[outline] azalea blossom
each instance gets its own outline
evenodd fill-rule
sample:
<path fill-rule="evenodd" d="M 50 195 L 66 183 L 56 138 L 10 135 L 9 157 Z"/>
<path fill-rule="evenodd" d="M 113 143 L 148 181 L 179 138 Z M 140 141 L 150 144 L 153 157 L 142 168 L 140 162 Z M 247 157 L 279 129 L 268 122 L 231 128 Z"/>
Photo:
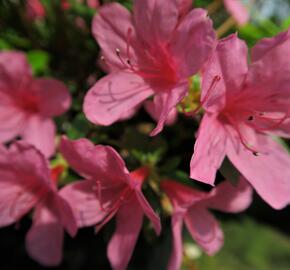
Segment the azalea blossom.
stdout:
<path fill-rule="evenodd" d="M 237 186 L 233 186 L 227 181 L 220 184 L 209 193 L 199 191 L 172 180 L 165 180 L 161 182 L 161 186 L 171 201 L 173 206 L 173 212 L 171 221 L 173 237 L 172 244 L 172 250 L 167 270 L 179 270 L 181 266 L 183 250 L 182 239 L 182 228 L 184 222 L 192 237 L 208 255 L 214 255 L 222 246 L 224 242 L 224 235 L 218 223 L 208 210 L 213 209 L 229 213 L 238 213 L 248 208 L 252 201 L 252 190 L 249 184 L 245 180 L 241 178 Z"/>
<path fill-rule="evenodd" d="M 55 79 L 33 78 L 31 69 L 24 54 L 20 52 L 0 52 L 0 143 L 5 143 L 10 141 L 17 136 L 21 136 L 26 141 L 34 145 L 49 158 L 55 151 L 55 142 L 56 128 L 54 123 L 52 117 L 61 115 L 70 107 L 71 99 L 69 92 L 65 85 L 61 82 Z"/>
<path fill-rule="evenodd" d="M 241 0 L 224 0 L 224 4 L 228 12 L 232 15 L 239 25 L 244 25 L 248 22 L 250 18 L 249 11 L 245 5 L 243 4 Z"/>
<path fill-rule="evenodd" d="M 26 3 L 26 14 L 29 19 L 33 20 L 45 17 L 46 13 L 46 12 L 40 0 L 27 0 Z"/>
<path fill-rule="evenodd" d="M 234 35 L 220 41 L 214 54 L 203 74 L 201 103 L 205 111 L 198 133 L 198 137 L 194 147 L 194 154 L 191 161 L 191 178 L 210 184 L 214 184 L 216 172 L 226 156 L 240 172 L 252 185 L 261 197 L 274 208 L 279 209 L 285 207 L 290 201 L 290 158 L 288 152 L 270 136 L 278 135 L 289 137 L 290 133 L 289 116 L 290 84 L 290 32 L 286 31 L 275 37 L 261 40 L 252 50 L 252 63 L 248 64 L 248 52 L 246 44 Z"/>
<path fill-rule="evenodd" d="M 188 5 L 182 6 L 186 1 L 146 0 L 135 0 L 132 16 L 127 9 L 116 3 L 108 4 L 101 7 L 93 22 L 93 33 L 102 50 L 102 67 L 110 73 L 95 84 L 86 95 L 84 103 L 84 112 L 87 118 L 92 122 L 99 125 L 109 125 L 117 121 L 131 117 L 143 101 L 152 96 L 160 101 L 160 113 L 157 126 L 151 134 L 155 135 L 161 131 L 168 116 L 175 107 L 183 98 L 187 94 L 189 85 L 188 78 L 198 72 L 210 55 L 215 44 L 215 35 L 211 21 L 207 16 L 206 11 L 201 9 L 194 9 L 188 13 Z"/>
<path fill-rule="evenodd" d="M 33 20 L 38 19 L 44 18 L 46 15 L 46 11 L 41 1 L 42 0 L 26 0 L 26 13 L 28 18 Z M 65 10 L 69 9 L 71 6 L 69 1 L 67 0 L 60 0 L 60 4 L 62 9 Z"/>
<path fill-rule="evenodd" d="M 160 233 L 161 227 L 159 217 L 156 215 L 141 191 L 142 184 L 148 173 L 148 169 L 143 167 L 130 173 L 128 171 L 123 160 L 114 149 L 108 146 L 98 145 L 96 146 L 86 139 L 80 139 L 75 141 L 71 141 L 63 137 L 60 148 L 63 155 L 75 171 L 85 179 L 68 185 L 63 189 L 61 193 L 68 201 L 75 212 L 79 227 L 83 227 L 96 225 L 97 232 L 112 218 L 116 215 L 116 230 L 108 246 L 107 252 L 111 265 L 114 270 L 125 270 L 131 257 L 139 234 L 142 226 L 144 214 L 150 219 L 157 234 Z"/>
<path fill-rule="evenodd" d="M 56 184 L 51 177 L 51 173 L 48 167 L 48 162 L 42 154 L 32 146 L 24 142 L 16 142 L 8 149 L 1 147 L 0 152 L 0 227 L 8 226 L 19 221 L 22 217 L 30 212 L 32 208 L 36 208 L 33 215 L 33 224 L 26 236 L 26 248 L 29 255 L 38 262 L 45 266 L 55 266 L 61 263 L 62 257 L 62 244 L 64 235 L 64 229 L 73 237 L 77 231 L 77 225 L 72 211 L 69 205 L 61 195 L 57 191 Z"/>
<path fill-rule="evenodd" d="M 100 5 L 100 4 L 99 0 L 87 0 L 87 5 L 92 8 L 97 9 Z"/>

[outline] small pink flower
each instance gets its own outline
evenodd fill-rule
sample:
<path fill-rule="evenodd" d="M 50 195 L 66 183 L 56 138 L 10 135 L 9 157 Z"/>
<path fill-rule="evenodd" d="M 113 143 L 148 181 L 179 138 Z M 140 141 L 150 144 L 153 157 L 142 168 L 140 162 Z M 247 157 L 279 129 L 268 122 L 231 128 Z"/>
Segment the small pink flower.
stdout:
<path fill-rule="evenodd" d="M 46 12 L 40 0 L 27 0 L 26 3 L 26 11 L 27 17 L 31 20 L 40 19 L 46 16 Z"/>
<path fill-rule="evenodd" d="M 87 0 L 87 4 L 90 8 L 97 9 L 100 5 L 100 4 L 99 0 Z"/>
<path fill-rule="evenodd" d="M 290 137 L 290 119 L 289 111 L 290 89 L 289 85 L 290 79 L 290 31 L 279 34 L 277 37 L 261 40 L 252 50 L 252 63 L 248 66 L 248 52 L 246 44 L 234 35 L 220 41 L 215 53 L 204 70 L 202 86 L 202 103 L 206 112 L 202 120 L 194 150 L 194 154 L 191 161 L 191 178 L 210 184 L 214 184 L 215 175 L 226 155 L 234 165 L 253 186 L 262 198 L 274 208 L 280 209 L 286 206 L 290 201 L 290 157 L 286 150 L 268 135 L 274 135 Z"/>
<path fill-rule="evenodd" d="M 168 180 L 161 182 L 161 186 L 171 201 L 173 206 L 173 213 L 171 221 L 172 226 L 173 238 L 172 244 L 173 246 L 170 259 L 168 266 L 168 270 L 179 270 L 181 266 L 183 249 L 182 240 L 182 232 L 183 222 L 184 222 L 189 232 L 193 238 L 208 255 L 213 255 L 222 247 L 224 240 L 223 233 L 217 221 L 211 214 L 208 209 L 213 209 L 230 213 L 238 213 L 248 208 L 252 201 L 252 190 L 245 180 L 241 178 L 237 187 L 233 187 L 229 182 L 224 182 L 218 186 L 209 193 L 202 192 L 171 180 Z"/>
<path fill-rule="evenodd" d="M 224 0 L 224 4 L 229 13 L 232 15 L 239 25 L 243 25 L 247 23 L 248 22 L 250 18 L 249 11 L 246 7 L 242 2 L 241 0 Z"/>
<path fill-rule="evenodd" d="M 209 56 L 213 49 L 215 42 L 215 36 L 210 19 L 206 16 L 206 11 L 201 9 L 194 9 L 180 20 L 181 13 L 180 4 L 176 1 L 154 0 L 134 0 L 133 17 L 127 9 L 116 3 L 101 6 L 93 22 L 93 33 L 102 50 L 103 68 L 110 73 L 95 84 L 86 95 L 84 103 L 84 111 L 87 118 L 92 122 L 99 125 L 109 125 L 124 118 L 131 112 L 136 111 L 142 102 L 151 96 L 160 100 L 160 113 L 157 126 L 151 135 L 155 135 L 161 131 L 169 113 L 174 109 L 176 105 L 186 94 L 188 90 L 188 77 L 198 72 Z"/>
<path fill-rule="evenodd" d="M 24 54 L 20 52 L 0 52 L 0 142 L 4 143 L 13 139 L 17 136 L 21 136 L 26 141 L 34 145 L 48 157 L 54 153 L 55 149 L 55 138 L 56 128 L 54 123 L 52 117 L 61 115 L 68 109 L 71 103 L 71 99 L 67 88 L 62 82 L 52 79 L 34 79 L 29 65 Z"/>
<path fill-rule="evenodd" d="M 0 227 L 7 226 L 17 222 L 33 208 L 35 208 L 33 216 L 33 224 L 26 236 L 26 249 L 30 256 L 44 266 L 56 266 L 61 262 L 62 256 L 62 246 L 64 229 L 73 237 L 77 231 L 77 225 L 72 210 L 65 200 L 57 191 L 55 183 L 50 177 L 51 176 L 47 161 L 43 155 L 33 147 L 23 142 L 16 142 L 8 150 L 3 147 L 0 150 Z"/>
<path fill-rule="evenodd" d="M 89 141 L 85 139 L 71 141 L 63 137 L 60 148 L 62 153 L 73 169 L 77 171 L 82 177 L 86 179 L 66 186 L 60 193 L 66 198 L 75 212 L 79 227 L 90 226 L 96 225 L 97 232 L 112 218 L 116 215 L 116 230 L 109 244 L 107 252 L 111 265 L 114 270 L 125 270 L 131 257 L 139 234 L 143 223 L 144 214 L 150 219 L 158 235 L 160 233 L 161 227 L 159 218 L 154 212 L 141 191 L 142 184 L 148 173 L 148 169 L 142 168 L 129 173 L 122 159 L 114 149 L 108 146 L 99 145 L 95 146 Z"/>

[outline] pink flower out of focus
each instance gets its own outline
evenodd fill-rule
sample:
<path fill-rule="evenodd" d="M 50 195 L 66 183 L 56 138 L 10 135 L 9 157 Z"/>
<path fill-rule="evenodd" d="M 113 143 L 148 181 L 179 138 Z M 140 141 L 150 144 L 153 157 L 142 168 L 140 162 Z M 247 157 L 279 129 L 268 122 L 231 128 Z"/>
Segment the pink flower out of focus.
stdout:
<path fill-rule="evenodd" d="M 229 13 L 232 15 L 239 25 L 244 25 L 248 22 L 250 18 L 249 11 L 246 7 L 242 2 L 241 0 L 224 0 L 224 4 Z"/>
<path fill-rule="evenodd" d="M 41 0 L 26 0 L 26 13 L 28 18 L 32 20 L 44 18 L 46 15 L 46 11 L 42 3 L 41 4 Z M 66 10 L 70 8 L 71 6 L 69 1 L 67 0 L 60 0 L 61 8 L 64 10 Z"/>
<path fill-rule="evenodd" d="M 48 167 L 48 162 L 42 154 L 32 146 L 24 142 L 16 142 L 11 146 L 9 150 L 1 146 L 0 151 L 0 227 L 8 226 L 19 221 L 22 217 L 30 212 L 32 208 L 36 208 L 33 215 L 33 224 L 26 236 L 26 247 L 27 251 L 31 257 L 44 266 L 54 266 L 59 265 L 62 259 L 62 244 L 64 235 L 64 229 L 73 237 L 77 231 L 77 225 L 72 210 L 69 205 L 61 195 L 57 191 L 55 180 L 51 178 L 51 173 Z"/>
<path fill-rule="evenodd" d="M 238 213 L 248 208 L 252 201 L 252 190 L 249 184 L 244 179 L 240 178 L 238 185 L 234 187 L 227 181 L 220 184 L 209 193 L 202 192 L 189 187 L 172 180 L 165 180 L 161 182 L 161 186 L 171 201 L 173 206 L 173 212 L 171 221 L 173 237 L 172 244 L 172 250 L 167 270 L 179 270 L 181 266 L 183 254 L 182 234 L 183 221 L 192 237 L 208 255 L 214 255 L 222 246 L 224 242 L 224 238 L 223 233 L 218 223 L 208 210 L 209 208 L 229 213 Z"/>
<path fill-rule="evenodd" d="M 98 145 L 96 146 L 86 139 L 80 139 L 75 141 L 71 141 L 63 137 L 61 143 L 60 148 L 63 155 L 73 169 L 86 180 L 79 181 L 68 185 L 63 189 L 61 193 L 67 200 L 74 210 L 79 227 L 96 225 L 97 232 L 112 218 L 116 215 L 116 229 L 114 234 L 109 243 L 107 252 L 111 265 L 114 270 L 125 270 L 131 257 L 139 234 L 143 223 L 144 214 L 150 219 L 157 234 L 160 233 L 161 227 L 159 217 L 156 215 L 141 191 L 142 184 L 148 173 L 148 168 L 141 168 L 129 173 L 122 159 L 114 149 L 108 146 Z"/>
<path fill-rule="evenodd" d="M 226 155 L 233 164 L 252 185 L 261 197 L 274 208 L 279 209 L 285 207 L 290 201 L 290 158 L 288 152 L 279 144 L 273 140 L 271 136 L 282 136 L 289 137 L 290 133 L 289 107 L 290 93 L 290 31 L 279 34 L 273 38 L 262 39 L 252 50 L 252 63 L 248 66 L 248 52 L 246 44 L 234 35 L 220 41 L 215 53 L 205 69 L 203 74 L 202 91 L 202 103 L 206 112 L 201 123 L 191 162 L 191 178 L 210 184 L 214 184 L 216 172 Z"/>
<path fill-rule="evenodd" d="M 31 69 L 26 59 L 25 54 L 18 52 L 0 52 L 0 143 L 5 143 L 10 141 L 17 136 L 21 136 L 26 141 L 34 145 L 49 158 L 55 151 L 55 143 L 56 127 L 51 117 L 62 115 L 70 106 L 71 102 L 71 98 L 67 88 L 62 82 L 53 79 L 33 78 Z"/>
<path fill-rule="evenodd" d="M 90 89 L 85 98 L 84 105 L 84 112 L 87 118 L 92 122 L 99 125 L 109 125 L 117 121 L 131 117 L 143 101 L 152 96 L 158 99 L 159 109 L 158 123 L 151 135 L 155 135 L 161 131 L 169 114 L 188 92 L 188 78 L 198 72 L 210 55 L 215 44 L 215 34 L 210 20 L 207 16 L 205 10 L 197 9 L 188 12 L 189 6 L 188 1 L 142 0 L 134 1 L 133 15 L 124 7 L 116 3 L 101 6 L 93 22 L 93 33 L 102 50 L 102 67 L 111 74 L 101 79 Z"/>
<path fill-rule="evenodd" d="M 28 18 L 32 20 L 39 19 L 45 17 L 46 13 L 46 12 L 40 0 L 27 0 L 26 3 L 26 14 Z"/>

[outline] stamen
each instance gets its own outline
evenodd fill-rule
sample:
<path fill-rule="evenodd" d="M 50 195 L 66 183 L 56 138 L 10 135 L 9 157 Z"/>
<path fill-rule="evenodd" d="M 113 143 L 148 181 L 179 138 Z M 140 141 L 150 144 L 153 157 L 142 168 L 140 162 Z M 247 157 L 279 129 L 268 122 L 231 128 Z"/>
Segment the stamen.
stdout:
<path fill-rule="evenodd" d="M 259 155 L 259 151 L 256 150 L 250 146 L 249 145 L 245 140 L 243 137 L 242 132 L 241 133 L 240 129 L 237 124 L 236 124 L 234 119 L 228 115 L 227 116 L 227 117 L 236 131 L 241 142 L 244 147 L 251 152 L 254 156 L 258 156 Z"/>
<path fill-rule="evenodd" d="M 259 112 L 256 117 L 259 119 L 265 120 L 271 122 L 269 126 L 267 127 L 260 127 L 254 126 L 255 129 L 259 131 L 269 131 L 279 127 L 288 117 L 289 119 L 289 112 L 285 113 L 285 115 L 283 117 L 279 118 L 274 118 L 263 116 L 266 114 L 264 113 Z M 277 121 L 279 122 L 273 123 L 273 121 Z M 249 120 L 249 119 L 251 116 L 247 119 Z"/>
<path fill-rule="evenodd" d="M 209 88 L 207 91 L 207 92 L 204 98 L 200 102 L 200 103 L 197 108 L 193 111 L 189 113 L 186 114 L 193 116 L 198 113 L 198 112 L 208 100 L 208 99 L 215 88 L 217 84 L 221 79 L 222 78 L 218 75 L 216 75 L 213 79 Z"/>

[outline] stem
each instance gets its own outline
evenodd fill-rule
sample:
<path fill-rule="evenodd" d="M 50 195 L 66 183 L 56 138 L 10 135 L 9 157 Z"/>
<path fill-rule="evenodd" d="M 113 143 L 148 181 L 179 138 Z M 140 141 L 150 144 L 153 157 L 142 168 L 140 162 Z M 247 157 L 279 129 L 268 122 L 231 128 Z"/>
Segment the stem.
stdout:
<path fill-rule="evenodd" d="M 211 15 L 219 10 L 222 5 L 222 1 L 220 0 L 216 0 L 214 1 L 205 8 L 208 10 L 208 14 Z"/>
<path fill-rule="evenodd" d="M 226 33 L 233 27 L 236 25 L 236 22 L 233 17 L 229 17 L 216 31 L 218 37 L 221 37 Z"/>

